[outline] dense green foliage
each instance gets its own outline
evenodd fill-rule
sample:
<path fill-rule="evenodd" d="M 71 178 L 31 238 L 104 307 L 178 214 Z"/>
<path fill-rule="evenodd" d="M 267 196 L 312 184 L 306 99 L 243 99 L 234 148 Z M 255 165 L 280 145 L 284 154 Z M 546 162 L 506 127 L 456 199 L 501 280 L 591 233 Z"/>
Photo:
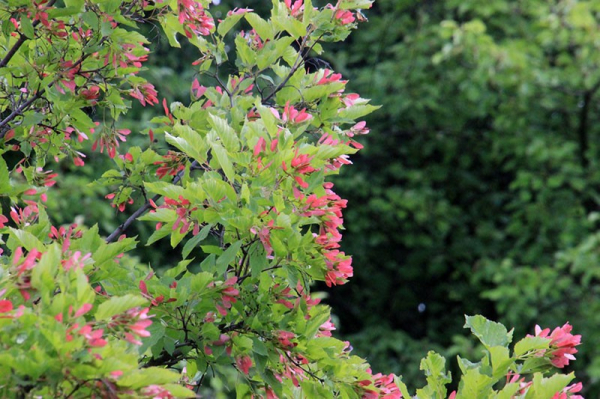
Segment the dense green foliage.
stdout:
<path fill-rule="evenodd" d="M 473 345 L 461 338 L 460 314 L 478 312 L 516 327 L 518 335 L 537 324 L 552 325 L 568 319 L 585 338 L 576 366 L 589 384 L 589 397 L 600 395 L 600 350 L 594 337 L 600 327 L 600 307 L 597 221 L 600 198 L 598 89 L 600 85 L 599 17 L 600 5 L 597 1 L 538 1 L 516 2 L 499 0 L 423 2 L 399 1 L 378 2 L 368 14 L 369 21 L 332 60 L 336 68 L 350 78 L 353 89 L 366 94 L 384 107 L 367 120 L 374 133 L 365 142 L 366 148 L 337 185 L 349 200 L 344 246 L 355 255 L 355 284 L 338 289 L 331 297 L 345 333 L 357 333 L 352 342 L 378 366 L 393 366 L 394 371 L 405 375 L 412 367 L 406 355 L 432 341 L 451 348 L 450 353 L 469 353 Z M 405 330 L 412 338 L 391 331 Z"/>
<path fill-rule="evenodd" d="M 582 336 L 572 334 L 568 319 L 585 338 L 578 372 L 593 393 L 600 370 L 592 338 L 598 325 L 594 284 L 600 272 L 596 252 L 596 148 L 594 144 L 594 100 L 600 76 L 595 67 L 596 5 L 584 2 L 510 4 L 504 1 L 427 3 L 381 1 L 374 9 L 368 0 L 260 2 L 250 11 L 243 2 L 173 1 L 0 1 L 2 32 L 0 39 L 0 201 L 0 266 L 0 389 L 3 395 L 31 396 L 188 397 L 196 393 L 224 396 L 396 398 L 416 391 L 419 398 L 534 397 L 574 397 L 581 388 L 568 367 Z M 353 155 L 361 146 L 354 137 L 368 132 L 361 120 L 376 108 L 353 91 L 372 97 L 383 107 L 367 124 L 372 131 L 364 156 Z M 331 337 L 334 325 L 374 367 L 351 353 L 350 343 Z M 367 17 L 372 20 L 344 47 L 340 42 Z M 334 177 L 350 157 L 360 167 Z M 516 328 L 514 333 L 503 325 L 472 314 L 480 313 Z M 459 357 L 448 362 L 430 349 Z M 338 251 L 343 221 L 348 234 Z M 354 272 L 357 281 L 347 287 L 341 286 Z M 477 338 L 468 341 L 463 326 Z M 333 308 L 318 303 L 322 295 Z"/>

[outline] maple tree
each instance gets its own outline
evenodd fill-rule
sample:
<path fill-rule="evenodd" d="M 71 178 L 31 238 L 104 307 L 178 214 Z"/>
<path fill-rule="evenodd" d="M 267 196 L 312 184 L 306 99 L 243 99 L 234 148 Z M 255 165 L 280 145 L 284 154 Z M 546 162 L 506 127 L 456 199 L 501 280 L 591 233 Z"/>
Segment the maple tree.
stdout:
<path fill-rule="evenodd" d="M 394 374 L 374 374 L 365 360 L 351 354 L 351 344 L 334 338 L 330 309 L 311 295 L 311 282 L 324 281 L 327 286 L 344 284 L 353 274 L 350 256 L 339 250 L 345 201 L 336 194 L 329 178 L 350 162 L 349 156 L 363 147 L 353 137 L 369 132 L 361 118 L 377 108 L 357 94 L 347 92 L 341 75 L 325 68 L 310 72 L 304 66 L 306 54 L 323 52 L 322 43 L 342 41 L 365 18 L 361 10 L 370 8 L 371 0 L 343 0 L 315 8 L 310 0 L 275 1 L 268 20 L 246 8 L 233 9 L 220 21 L 211 17 L 208 1 L 16 1 L 0 1 L 2 25 L 0 71 L 0 194 L 11 203 L 0 218 L 2 244 L 0 260 L 0 392 L 8 397 L 192 397 L 209 390 L 235 391 L 237 397 L 410 397 L 407 387 Z M 512 331 L 480 316 L 471 316 L 465 323 L 486 349 L 480 363 L 459 359 L 463 375 L 458 388 L 450 397 L 576 397 L 582 385 L 570 383 L 574 376 L 554 372 L 572 361 L 581 337 L 572 334 L 568 324 L 551 332 L 543 329 L 517 342 L 511 352 Z M 189 104 L 163 102 L 151 128 L 134 131 L 118 126 L 121 118 L 137 100 L 143 106 L 159 105 L 159 95 L 152 83 L 139 75 L 149 55 L 148 39 L 137 30 L 144 23 L 158 23 L 174 48 L 183 37 L 197 49 L 197 78 L 190 83 L 192 97 Z M 115 162 L 96 183 L 112 190 L 105 198 L 128 219 L 105 238 L 96 225 L 53 226 L 47 207 L 63 173 L 75 173 L 86 162 L 90 150 Z M 151 222 L 156 228 L 146 245 L 167 238 L 173 248 L 181 247 L 178 265 L 158 274 L 129 254 L 139 243 L 127 234 L 132 223 Z M 429 383 L 417 391 L 418 397 L 447 397 L 445 359 L 432 352 L 421 362 Z M 127 142 L 133 135 L 147 135 L 149 144 L 142 148 Z M 225 74 L 221 67 L 234 53 L 236 71 Z M 225 38 L 234 36 L 235 53 L 229 51 Z M 193 256 L 200 248 L 203 258 L 197 261 Z"/>

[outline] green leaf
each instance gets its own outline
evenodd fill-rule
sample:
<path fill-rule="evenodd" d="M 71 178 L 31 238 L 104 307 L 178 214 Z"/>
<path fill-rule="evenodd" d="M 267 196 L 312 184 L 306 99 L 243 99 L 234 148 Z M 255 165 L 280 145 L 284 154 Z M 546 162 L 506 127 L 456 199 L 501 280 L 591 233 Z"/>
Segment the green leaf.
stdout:
<path fill-rule="evenodd" d="M 182 250 L 182 255 L 184 259 L 186 258 L 195 247 L 207 237 L 212 227 L 212 224 L 208 224 L 202 228 L 198 234 L 187 241 Z"/>
<path fill-rule="evenodd" d="M 147 246 L 149 246 L 155 242 L 171 234 L 172 228 L 172 223 L 169 224 L 165 225 L 164 225 L 158 230 L 154 230 L 154 231 L 148 239 L 146 245 Z"/>
<path fill-rule="evenodd" d="M 253 352 L 263 356 L 267 356 L 268 354 L 268 350 L 265 344 L 262 340 L 257 337 L 252 337 L 253 343 L 252 348 Z"/>
<path fill-rule="evenodd" d="M 232 163 L 226 150 L 218 143 L 211 142 L 211 146 L 214 152 L 216 158 L 220 166 L 228 180 L 232 183 L 235 182 L 235 175 Z"/>
<path fill-rule="evenodd" d="M 37 265 L 33 269 L 31 275 L 31 281 L 32 287 L 38 290 L 43 300 L 48 300 L 51 294 L 53 294 L 56 287 L 56 283 L 55 279 L 56 273 L 60 264 L 61 256 L 61 251 L 57 245 L 51 245 L 41 258 Z"/>
<path fill-rule="evenodd" d="M 497 396 L 493 398 L 496 399 L 513 399 L 515 396 L 516 392 L 520 390 L 521 388 L 519 383 L 508 383 L 502 390 L 498 392 Z"/>
<path fill-rule="evenodd" d="M 156 182 L 152 183 L 144 183 L 145 187 L 149 192 L 173 199 L 178 199 L 180 195 L 185 197 L 186 192 L 184 188 L 180 186 L 165 182 Z M 144 217 L 149 216 L 147 213 Z M 147 220 L 145 219 L 139 218 L 142 220 Z"/>
<path fill-rule="evenodd" d="M 165 334 L 166 329 L 164 325 L 160 321 L 155 321 L 149 326 L 145 329 L 150 333 L 150 336 L 142 338 L 142 344 L 139 348 L 139 353 L 144 354 L 147 350 L 153 346 L 162 339 Z"/>
<path fill-rule="evenodd" d="M 354 105 L 348 108 L 343 109 L 339 111 L 339 117 L 355 120 L 371 113 L 380 108 L 380 106 L 375 106 L 368 104 L 364 104 L 360 105 Z"/>
<path fill-rule="evenodd" d="M 466 322 L 464 326 L 466 328 L 470 328 L 472 333 L 488 348 L 495 346 L 502 346 L 507 347 L 512 340 L 512 332 L 507 332 L 506 327 L 499 323 L 493 322 L 479 315 L 474 316 L 466 316 Z"/>
<path fill-rule="evenodd" d="M 274 38 L 274 30 L 271 24 L 262 18 L 258 15 L 254 13 L 246 13 L 245 17 L 248 22 L 260 37 L 264 41 L 270 40 L 271 42 Z"/>
<path fill-rule="evenodd" d="M 249 46 L 245 39 L 241 36 L 237 35 L 235 39 L 235 44 L 238 57 L 239 61 L 248 68 L 251 68 L 256 62 L 256 54 Z"/>
<path fill-rule="evenodd" d="M 136 247 L 136 242 L 134 238 L 126 238 L 119 241 L 113 243 L 107 244 L 102 244 L 93 254 L 93 259 L 95 260 L 98 267 L 102 267 L 103 263 L 108 261 L 112 261 L 119 255 L 132 249 Z"/>
<path fill-rule="evenodd" d="M 372 5 L 374 0 L 345 0 L 341 2 L 340 3 L 340 9 L 367 9 L 371 8 Z"/>
<path fill-rule="evenodd" d="M 566 387 L 574 377 L 574 372 L 567 375 L 563 374 L 555 374 L 549 378 L 543 378 L 542 373 L 535 373 L 533 377 L 533 383 L 526 396 L 524 397 L 527 399 L 545 399 L 554 397 L 555 394 Z"/>
<path fill-rule="evenodd" d="M 197 397 L 196 393 L 193 391 L 181 385 L 177 384 L 164 384 L 163 387 L 169 391 L 174 397 L 179 398 L 190 398 Z"/>
<path fill-rule="evenodd" d="M 21 31 L 28 39 L 33 39 L 35 38 L 35 34 L 33 25 L 31 21 L 27 16 L 23 15 L 20 19 L 20 23 Z"/>
<path fill-rule="evenodd" d="M 24 230 L 9 228 L 10 234 L 10 239 L 16 241 L 16 245 L 14 247 L 20 246 L 24 248 L 28 251 L 35 249 L 43 253 L 45 247 L 39 239 L 29 232 Z M 9 246 L 13 247 L 12 245 Z"/>
<path fill-rule="evenodd" d="M 208 149 L 208 146 L 202 136 L 187 125 L 176 124 L 173 129 L 174 136 L 168 133 L 165 133 L 165 140 L 170 144 L 176 147 L 187 155 L 201 163 L 206 162 L 206 153 Z"/>
<path fill-rule="evenodd" d="M 147 368 L 133 371 L 120 377 L 118 382 L 120 386 L 130 387 L 135 389 L 150 385 L 157 385 L 169 383 L 177 381 L 179 379 L 180 375 L 169 370 L 156 367 Z"/>
<path fill-rule="evenodd" d="M 191 291 L 196 293 L 200 293 L 207 287 L 210 282 L 214 280 L 213 274 L 208 272 L 202 272 L 192 276 L 190 284 Z M 210 255 L 208 258 L 213 257 L 214 260 L 214 255 Z"/>
<path fill-rule="evenodd" d="M 243 16 L 243 14 L 233 14 L 229 16 L 228 16 L 223 20 L 220 22 L 217 28 L 218 35 L 225 36 L 233 26 L 235 26 Z"/>
<path fill-rule="evenodd" d="M 178 275 L 187 270 L 187 266 L 191 263 L 192 260 L 182 260 L 174 267 L 167 270 L 164 274 L 165 277 L 176 278 Z"/>
<path fill-rule="evenodd" d="M 308 21 L 306 24 L 301 21 L 292 18 L 281 16 L 277 16 L 272 19 L 275 24 L 278 28 L 282 29 L 288 32 L 293 39 L 297 39 L 307 34 Z"/>
<path fill-rule="evenodd" d="M 106 320 L 127 310 L 143 305 L 147 303 L 147 299 L 137 295 L 128 294 L 120 297 L 113 297 L 98 306 L 95 316 L 96 320 Z"/>
<path fill-rule="evenodd" d="M 0 157 L 0 193 L 4 194 L 8 194 L 12 192 L 12 188 L 10 184 L 9 177 L 9 171 L 6 163 L 3 157 Z"/>
<path fill-rule="evenodd" d="M 171 14 L 167 14 L 164 18 L 160 19 L 160 23 L 166 35 L 170 45 L 173 47 L 180 48 L 181 46 L 177 39 L 177 33 L 180 31 L 181 27 L 177 18 L 177 17 Z"/>
<path fill-rule="evenodd" d="M 498 378 L 505 376 L 510 366 L 515 361 L 509 355 L 509 349 L 505 347 L 501 346 L 497 346 L 488 348 L 490 355 L 492 367 L 493 377 Z"/>
<path fill-rule="evenodd" d="M 514 351 L 515 356 L 520 356 L 530 351 L 534 351 L 542 349 L 546 349 L 549 348 L 550 339 L 541 337 L 536 337 L 532 336 L 530 337 L 526 337 L 522 339 L 515 344 Z"/>
<path fill-rule="evenodd" d="M 228 266 L 235 260 L 236 256 L 242 245 L 243 241 L 240 240 L 230 245 L 216 261 L 217 273 L 222 274 L 226 271 Z"/>
<path fill-rule="evenodd" d="M 307 324 L 304 332 L 304 336 L 308 339 L 312 339 L 317 332 L 320 326 L 328 320 L 330 316 L 330 310 L 324 306 L 321 310 L 321 313 L 314 315 L 312 315 Z"/>
<path fill-rule="evenodd" d="M 222 143 L 225 149 L 231 152 L 238 152 L 240 148 L 239 140 L 236 132 L 229 124 L 226 120 L 217 116 L 210 114 L 208 121 L 211 126 L 216 132 Z"/>
<path fill-rule="evenodd" d="M 445 385 L 451 382 L 450 374 L 446 372 L 445 367 L 446 359 L 440 355 L 432 351 L 430 351 L 425 359 L 422 360 L 420 364 L 420 369 L 424 370 L 428 385 L 425 390 L 427 392 L 433 392 L 440 393 L 444 398 L 446 394 Z M 419 395 L 418 391 L 416 395 Z"/>
<path fill-rule="evenodd" d="M 490 394 L 492 390 L 492 385 L 497 381 L 488 376 L 480 374 L 479 369 L 469 369 L 462 377 L 459 385 L 459 389 L 456 398 L 459 399 L 487 398 Z"/>

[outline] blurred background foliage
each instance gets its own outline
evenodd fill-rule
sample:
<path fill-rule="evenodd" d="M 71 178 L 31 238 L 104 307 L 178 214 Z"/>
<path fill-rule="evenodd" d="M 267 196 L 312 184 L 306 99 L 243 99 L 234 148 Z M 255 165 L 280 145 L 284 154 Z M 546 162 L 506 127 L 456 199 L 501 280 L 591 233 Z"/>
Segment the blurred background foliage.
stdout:
<path fill-rule="evenodd" d="M 464 314 L 481 314 L 515 328 L 515 337 L 532 332 L 535 324 L 551 328 L 569 321 L 584 340 L 573 368 L 586 388 L 586 397 L 600 397 L 600 167 L 600 105 L 600 1 L 556 0 L 450 0 L 442 1 L 380 0 L 365 14 L 369 19 L 344 44 L 329 48 L 323 57 L 350 82 L 349 88 L 383 107 L 366 121 L 372 133 L 363 140 L 366 148 L 353 158 L 354 164 L 335 179 L 336 191 L 350 202 L 345 214 L 344 250 L 354 256 L 355 277 L 349 284 L 326 291 L 337 318 L 339 335 L 350 340 L 358 355 L 366 356 L 376 371 L 397 372 L 414 388 L 422 379 L 417 364 L 430 348 L 449 356 L 476 353 L 475 343 L 463 333 Z M 83 179 L 67 172 L 59 183 L 62 190 L 48 201 L 56 223 L 69 223 L 73 216 L 55 212 L 66 208 L 109 234 L 138 204 L 128 206 L 125 214 L 118 214 L 103 197 L 110 191 L 100 186 L 81 187 Z M 185 55 L 173 52 L 154 26 L 147 26 L 153 52 L 146 75 L 169 101 L 189 102 L 191 81 L 197 76 L 191 64 L 198 55 L 182 41 Z M 165 241 L 140 248 L 139 257 L 159 270 L 179 261 Z M 152 115 L 163 112 L 161 107 L 143 108 L 136 104 L 121 125 L 137 132 L 147 128 Z M 223 0 L 211 9 L 217 19 L 234 7 L 250 6 L 263 15 L 271 6 L 268 0 L 250 2 Z M 83 173 L 97 178 L 107 158 L 90 152 Z M 152 232 L 153 225 L 139 223 L 134 232 L 143 243 Z M 148 136 L 131 134 L 133 145 L 148 145 Z M 215 85 L 209 78 L 199 77 L 204 85 Z M 153 144 L 163 154 L 169 149 Z"/>

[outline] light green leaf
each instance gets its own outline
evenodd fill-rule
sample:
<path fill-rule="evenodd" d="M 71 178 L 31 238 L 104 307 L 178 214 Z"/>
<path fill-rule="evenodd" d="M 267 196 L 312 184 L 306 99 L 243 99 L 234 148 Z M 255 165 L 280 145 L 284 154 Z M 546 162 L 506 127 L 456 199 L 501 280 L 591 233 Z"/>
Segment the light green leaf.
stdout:
<path fill-rule="evenodd" d="M 355 105 L 345 109 L 339 111 L 339 116 L 343 118 L 347 118 L 355 120 L 371 113 L 380 108 L 380 106 L 375 106 L 368 104 L 363 104 L 361 105 Z"/>
<path fill-rule="evenodd" d="M 459 389 L 456 398 L 459 399 L 487 398 L 490 394 L 492 390 L 492 385 L 497 381 L 488 376 L 480 374 L 479 369 L 469 369 L 463 376 L 459 385 Z"/>
<path fill-rule="evenodd" d="M 0 193 L 5 194 L 12 192 L 12 188 L 10 184 L 9 177 L 9 171 L 6 163 L 3 157 L 0 157 Z"/>
<path fill-rule="evenodd" d="M 260 37 L 263 41 L 272 40 L 274 39 L 274 30 L 270 23 L 265 20 L 258 15 L 254 13 L 246 13 L 245 17 L 248 22 Z"/>
<path fill-rule="evenodd" d="M 235 175 L 232 163 L 226 150 L 218 143 L 211 142 L 211 146 L 214 152 L 216 158 L 220 166 L 228 180 L 232 183 L 235 182 Z"/>
<path fill-rule="evenodd" d="M 496 379 L 506 375 L 509 367 L 513 362 L 513 359 L 509 355 L 509 349 L 503 346 L 496 346 L 488 348 L 490 355 L 493 375 Z"/>
<path fill-rule="evenodd" d="M 118 382 L 120 386 L 130 387 L 135 389 L 150 385 L 157 385 L 169 383 L 177 381 L 180 376 L 178 374 L 166 369 L 155 367 L 152 367 L 134 371 L 129 374 L 126 374 L 120 377 Z"/>
<path fill-rule="evenodd" d="M 187 241 L 183 248 L 182 253 L 183 258 L 185 259 L 195 247 L 207 237 L 212 227 L 212 224 L 208 224 L 202 228 L 198 234 Z"/>
<path fill-rule="evenodd" d="M 226 271 L 228 266 L 235 260 L 236 256 L 242 245 L 243 241 L 240 240 L 230 245 L 223 253 L 223 254 L 218 257 L 216 261 L 217 273 L 222 274 Z"/>
<path fill-rule="evenodd" d="M 13 246 L 15 247 L 20 246 L 24 248 L 28 251 L 31 251 L 32 249 L 36 249 L 41 252 L 43 252 L 45 248 L 43 244 L 39 239 L 29 232 L 24 230 L 9 228 L 10 234 L 10 239 L 16 241 L 17 244 Z M 13 247 L 12 244 L 8 246 Z"/>
<path fill-rule="evenodd" d="M 21 31 L 28 39 L 34 39 L 35 36 L 34 29 L 33 25 L 31 21 L 27 16 L 23 15 L 20 19 L 20 23 Z"/>
<path fill-rule="evenodd" d="M 220 22 L 217 28 L 218 35 L 225 36 L 233 26 L 235 26 L 243 16 L 243 14 L 233 14 L 229 16 L 228 16 L 223 20 Z"/>
<path fill-rule="evenodd" d="M 192 260 L 182 260 L 174 267 L 167 270 L 164 274 L 165 277 L 175 278 L 176 277 L 183 272 L 187 270 L 187 267 Z"/>
<path fill-rule="evenodd" d="M 98 306 L 95 316 L 96 320 L 107 320 L 114 316 L 132 308 L 147 304 L 147 299 L 137 295 L 128 294 L 120 297 L 113 297 Z"/>
<path fill-rule="evenodd" d="M 165 138 L 168 143 L 179 149 L 192 158 L 201 163 L 206 162 L 206 153 L 208 148 L 207 144 L 200 134 L 188 126 L 186 125 L 176 124 L 173 129 L 174 136 L 168 133 L 165 133 Z"/>
<path fill-rule="evenodd" d="M 534 373 L 533 382 L 532 386 L 525 397 L 527 399 L 545 399 L 554 397 L 555 394 L 566 387 L 574 377 L 574 373 L 566 374 L 555 374 L 549 378 L 543 378 L 542 373 Z"/>
<path fill-rule="evenodd" d="M 531 337 L 526 337 L 522 339 L 515 344 L 514 351 L 515 356 L 520 356 L 530 351 L 535 351 L 541 349 L 546 349 L 549 347 L 550 339 L 547 338 L 530 336 Z"/>
<path fill-rule="evenodd" d="M 222 143 L 225 149 L 231 152 L 239 152 L 240 146 L 239 139 L 236 132 L 229 124 L 226 120 L 217 116 L 210 114 L 208 122 L 211 126 L 216 132 Z"/>
<path fill-rule="evenodd" d="M 472 332 L 487 348 L 495 346 L 507 346 L 512 340 L 512 332 L 507 332 L 506 327 L 499 323 L 488 320 L 482 316 L 477 315 L 475 316 L 466 316 L 466 322 L 464 326 L 466 328 L 470 328 Z"/>

